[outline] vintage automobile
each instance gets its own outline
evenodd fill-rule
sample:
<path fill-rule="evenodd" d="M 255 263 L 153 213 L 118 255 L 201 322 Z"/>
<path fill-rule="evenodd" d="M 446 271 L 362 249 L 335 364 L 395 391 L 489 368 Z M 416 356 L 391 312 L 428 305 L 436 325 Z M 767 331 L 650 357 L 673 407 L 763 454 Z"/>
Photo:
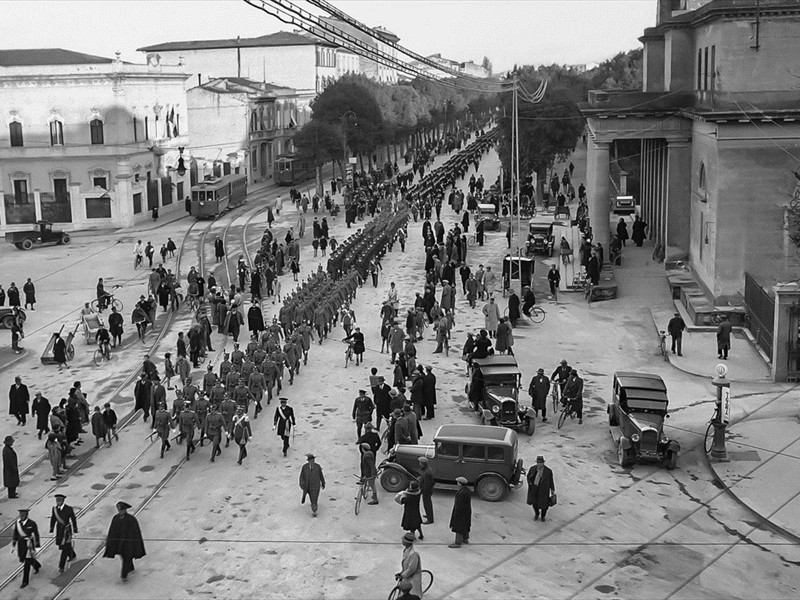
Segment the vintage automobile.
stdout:
<path fill-rule="evenodd" d="M 534 412 L 530 407 L 520 406 L 518 397 L 521 375 L 515 357 L 511 355 L 494 355 L 486 358 L 473 360 L 471 377 L 465 389 L 474 411 L 481 415 L 482 423 L 486 425 L 507 427 L 518 431 L 522 430 L 529 435 L 533 435 L 535 428 Z"/>
<path fill-rule="evenodd" d="M 70 243 L 71 239 L 69 234 L 63 231 L 53 230 L 52 226 L 52 222 L 44 221 L 37 221 L 37 229 L 25 231 L 6 232 L 5 237 L 6 241 L 13 244 L 19 249 L 24 250 L 31 250 L 35 244 L 42 244 L 55 243 L 61 245 Z"/>
<path fill-rule="evenodd" d="M 419 474 L 418 458 L 425 455 L 433 471 L 437 487 L 454 489 L 457 477 L 465 477 L 481 499 L 491 502 L 501 501 L 513 489 L 519 488 L 524 482 L 523 460 L 518 457 L 518 435 L 507 428 L 464 424 L 441 425 L 434 436 L 432 445 L 416 445 L 398 444 L 390 451 L 390 457 L 383 461 L 379 468 L 381 485 L 386 491 L 395 493 L 407 488 L 412 478 L 417 478 Z"/>
<path fill-rule="evenodd" d="M 621 196 L 616 196 L 613 202 L 613 214 L 630 214 L 636 212 L 635 200 L 633 196 L 623 195 Z"/>
<path fill-rule="evenodd" d="M 13 308 L 9 307 L 0 307 L 0 327 L 7 329 L 11 329 L 13 325 L 14 315 Z M 26 319 L 26 314 L 23 308 L 19 309 L 20 320 L 23 324 Z"/>
<path fill-rule="evenodd" d="M 678 441 L 669 439 L 663 432 L 663 422 L 667 416 L 668 402 L 666 385 L 658 375 L 644 373 L 619 371 L 614 374 L 612 400 L 608 406 L 609 424 L 612 436 L 617 445 L 620 465 L 626 467 L 640 460 L 663 461 L 668 469 L 675 468 L 680 448 Z"/>
<path fill-rule="evenodd" d="M 528 237 L 525 248 L 527 256 L 539 254 L 540 255 L 552 256 L 554 247 L 555 239 L 553 229 L 555 223 L 551 215 L 546 213 L 545 216 L 532 218 L 529 222 L 529 230 Z"/>
<path fill-rule="evenodd" d="M 475 217 L 476 224 L 481 220 L 485 221 L 484 229 L 488 231 L 491 230 L 500 230 L 500 220 L 496 214 L 496 208 L 494 204 L 490 203 L 479 203 Z"/>

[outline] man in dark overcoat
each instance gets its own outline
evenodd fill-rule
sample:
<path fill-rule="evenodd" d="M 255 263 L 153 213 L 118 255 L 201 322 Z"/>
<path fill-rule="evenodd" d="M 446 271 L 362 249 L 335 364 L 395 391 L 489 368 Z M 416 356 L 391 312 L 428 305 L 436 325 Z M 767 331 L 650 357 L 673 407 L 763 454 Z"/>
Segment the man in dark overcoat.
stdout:
<path fill-rule="evenodd" d="M 131 508 L 130 504 L 121 501 L 116 504 L 118 512 L 113 518 L 107 536 L 104 557 L 113 558 L 119 554 L 122 563 L 121 572 L 121 578 L 125 582 L 129 573 L 134 570 L 133 560 L 143 558 L 146 554 L 140 527 L 136 518 L 126 512 Z"/>
<path fill-rule="evenodd" d="M 544 465 L 545 461 L 541 455 L 536 458 L 536 466 L 527 472 L 528 491 L 527 496 L 527 504 L 532 505 L 535 515 L 534 521 L 538 519 L 541 512 L 541 519 L 544 523 L 546 514 L 550 506 L 550 496 L 555 493 L 554 483 L 552 470 Z"/>
<path fill-rule="evenodd" d="M 460 485 L 455 495 L 453 509 L 451 515 L 450 528 L 455 534 L 455 539 L 454 543 L 449 545 L 450 548 L 460 548 L 462 544 L 468 544 L 471 527 L 471 492 L 469 488 L 467 479 L 463 477 L 457 477 L 456 482 Z"/>
<path fill-rule="evenodd" d="M 21 376 L 16 376 L 14 384 L 10 387 L 9 394 L 9 412 L 17 418 L 17 425 L 25 425 L 26 421 L 26 417 L 29 411 L 29 405 L 30 399 L 28 387 L 22 383 Z"/>
<path fill-rule="evenodd" d="M 304 503 L 307 495 L 309 497 L 313 516 L 317 517 L 318 501 L 320 490 L 325 488 L 325 481 L 323 472 L 321 466 L 315 462 L 315 456 L 310 453 L 306 455 L 308 461 L 301 469 L 299 480 L 300 487 L 303 492 L 301 502 Z"/>
<path fill-rule="evenodd" d="M 11 499 L 18 497 L 16 490 L 20 483 L 20 479 L 17 455 L 13 448 L 14 438 L 11 436 L 6 436 L 2 453 L 3 467 L 3 484 L 8 490 L 8 497 Z"/>
<path fill-rule="evenodd" d="M 424 409 L 425 420 L 433 419 L 435 415 L 435 405 L 437 404 L 436 391 L 436 386 L 437 382 L 436 377 L 432 372 L 432 366 L 428 365 L 425 368 L 425 374 L 423 377 L 423 397 L 424 401 L 423 405 Z"/>
<path fill-rule="evenodd" d="M 530 383 L 528 392 L 532 402 L 532 406 L 537 417 L 541 410 L 543 423 L 547 421 L 546 414 L 547 404 L 547 400 L 550 390 L 550 380 L 544 374 L 544 369 L 539 368 L 536 376 L 533 377 Z"/>
<path fill-rule="evenodd" d="M 56 504 L 52 509 L 49 529 L 50 533 L 56 532 L 56 544 L 61 551 L 59 563 L 59 573 L 63 573 L 67 561 L 73 561 L 76 557 L 73 546 L 73 535 L 78 533 L 76 516 L 73 508 L 65 503 L 66 496 L 63 494 L 55 494 Z"/>

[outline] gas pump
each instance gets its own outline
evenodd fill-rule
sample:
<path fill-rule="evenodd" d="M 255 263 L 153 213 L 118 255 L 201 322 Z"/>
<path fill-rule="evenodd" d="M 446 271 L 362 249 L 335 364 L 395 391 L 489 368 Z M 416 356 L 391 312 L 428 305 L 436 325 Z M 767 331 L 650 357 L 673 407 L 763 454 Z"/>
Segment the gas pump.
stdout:
<path fill-rule="evenodd" d="M 715 377 L 711 380 L 716 389 L 716 411 L 712 424 L 714 428 L 714 432 L 713 443 L 709 454 L 712 459 L 718 462 L 729 462 L 725 442 L 725 435 L 727 427 L 730 421 L 731 404 L 730 389 L 730 381 L 726 379 L 728 370 L 726 366 L 722 364 L 718 364 L 715 368 Z"/>

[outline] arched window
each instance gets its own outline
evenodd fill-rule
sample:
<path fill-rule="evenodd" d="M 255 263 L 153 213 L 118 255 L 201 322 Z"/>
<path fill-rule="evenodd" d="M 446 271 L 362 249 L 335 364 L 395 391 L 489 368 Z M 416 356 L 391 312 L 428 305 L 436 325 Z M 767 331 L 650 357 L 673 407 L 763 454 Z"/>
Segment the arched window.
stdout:
<path fill-rule="evenodd" d="M 707 180 L 705 164 L 701 161 L 700 166 L 698 180 L 698 195 L 701 201 L 706 202 L 707 200 Z"/>
<path fill-rule="evenodd" d="M 100 145 L 104 144 L 104 139 L 103 124 L 102 120 L 98 119 L 92 119 L 90 123 L 91 145 Z"/>
<path fill-rule="evenodd" d="M 63 131 L 63 123 L 59 120 L 55 119 L 50 122 L 50 128 L 51 146 L 61 146 L 64 144 Z"/>
<path fill-rule="evenodd" d="M 22 123 L 14 121 L 9 123 L 10 145 L 13 147 L 23 147 L 23 134 Z"/>

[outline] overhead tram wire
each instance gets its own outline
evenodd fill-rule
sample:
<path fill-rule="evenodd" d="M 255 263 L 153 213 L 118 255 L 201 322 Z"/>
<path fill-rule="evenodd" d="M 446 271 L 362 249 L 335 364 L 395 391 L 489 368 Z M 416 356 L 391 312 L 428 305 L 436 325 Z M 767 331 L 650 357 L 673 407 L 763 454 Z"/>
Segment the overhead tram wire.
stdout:
<path fill-rule="evenodd" d="M 364 42 L 329 24 L 321 21 L 318 17 L 304 10 L 285 0 L 243 0 L 248 4 L 288 24 L 298 27 L 320 39 L 349 50 L 357 54 L 374 60 L 380 64 L 403 72 L 413 76 L 456 89 L 466 89 L 486 93 L 500 93 L 508 90 L 508 84 L 496 82 L 481 81 L 471 86 L 459 83 L 457 79 L 464 79 L 460 74 L 455 74 L 455 80 L 436 78 L 425 72 L 369 45 Z"/>

